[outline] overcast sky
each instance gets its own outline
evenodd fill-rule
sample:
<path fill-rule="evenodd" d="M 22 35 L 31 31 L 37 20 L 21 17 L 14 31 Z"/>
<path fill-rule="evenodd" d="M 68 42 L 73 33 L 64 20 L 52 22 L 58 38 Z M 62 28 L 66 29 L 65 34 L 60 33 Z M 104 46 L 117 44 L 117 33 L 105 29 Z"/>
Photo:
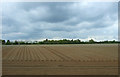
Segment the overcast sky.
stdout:
<path fill-rule="evenodd" d="M 40 40 L 48 38 L 49 39 L 76 39 L 87 40 L 91 38 L 95 39 L 96 40 L 117 40 L 118 38 L 118 3 L 116 2 L 76 2 L 78 3 L 70 2 L 33 2 L 27 3 L 29 2 L 18 3 L 12 2 L 14 3 L 5 3 L 1 6 L 3 6 L 2 23 L 2 39 L 17 40 Z"/>

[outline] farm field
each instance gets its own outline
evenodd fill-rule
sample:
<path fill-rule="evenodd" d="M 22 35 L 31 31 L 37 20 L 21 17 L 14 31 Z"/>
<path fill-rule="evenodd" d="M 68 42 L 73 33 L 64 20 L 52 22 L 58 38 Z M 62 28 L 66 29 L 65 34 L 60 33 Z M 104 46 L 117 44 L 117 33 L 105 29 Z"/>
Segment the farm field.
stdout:
<path fill-rule="evenodd" d="M 69 45 L 4 45 L 2 46 L 3 64 L 3 75 L 118 75 L 118 45 L 116 44 L 73 44 Z"/>

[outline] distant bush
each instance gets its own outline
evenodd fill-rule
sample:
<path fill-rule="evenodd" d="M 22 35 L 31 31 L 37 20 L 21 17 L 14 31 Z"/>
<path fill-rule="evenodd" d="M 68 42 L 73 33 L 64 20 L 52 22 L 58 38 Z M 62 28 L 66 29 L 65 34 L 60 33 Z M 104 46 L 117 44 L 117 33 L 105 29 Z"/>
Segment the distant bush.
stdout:
<path fill-rule="evenodd" d="M 2 40 L 2 44 L 5 45 L 25 45 L 38 44 L 107 44 L 116 43 L 120 43 L 119 41 L 114 41 L 116 40 L 111 41 L 105 40 L 107 41 L 102 41 L 98 42 L 93 40 L 93 39 L 88 40 L 90 41 L 82 41 L 78 39 L 74 40 L 73 39 L 71 40 L 66 39 L 60 40 L 51 40 L 45 39 L 47 40 L 39 41 L 30 42 L 26 41 L 28 42 L 24 41 L 18 41 L 16 40 L 12 42 L 9 40 L 7 40 L 7 42 L 4 40 Z"/>

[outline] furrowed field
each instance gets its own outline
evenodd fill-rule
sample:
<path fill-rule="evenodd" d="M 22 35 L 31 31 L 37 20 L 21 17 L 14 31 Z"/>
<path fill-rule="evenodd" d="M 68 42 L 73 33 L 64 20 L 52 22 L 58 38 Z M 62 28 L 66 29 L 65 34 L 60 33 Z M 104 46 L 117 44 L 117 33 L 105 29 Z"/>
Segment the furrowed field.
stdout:
<path fill-rule="evenodd" d="M 72 45 L 7 45 L 3 45 L 2 49 L 3 61 L 3 75 L 117 75 L 118 73 L 118 45 L 116 44 L 78 44 L 74 44 Z"/>

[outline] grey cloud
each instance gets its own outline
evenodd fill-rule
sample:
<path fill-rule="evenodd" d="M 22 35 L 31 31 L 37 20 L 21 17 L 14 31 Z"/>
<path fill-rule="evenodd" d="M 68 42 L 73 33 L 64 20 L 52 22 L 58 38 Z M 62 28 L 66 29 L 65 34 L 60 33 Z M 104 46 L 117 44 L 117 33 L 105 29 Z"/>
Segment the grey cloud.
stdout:
<path fill-rule="evenodd" d="M 51 39 L 55 37 L 66 38 L 80 38 L 84 39 L 90 37 L 88 36 L 92 36 L 107 35 L 107 33 L 102 32 L 102 30 L 104 31 L 108 31 L 108 28 L 113 26 L 117 20 L 117 3 L 112 2 L 104 3 L 93 3 L 95 2 L 89 3 L 85 3 L 79 2 L 81 3 L 71 2 L 63 2 L 59 3 L 55 2 L 46 2 L 48 3 L 42 2 L 37 3 L 35 2 L 28 3 L 24 2 L 26 3 L 9 3 L 9 5 L 2 7 L 4 8 L 3 13 L 3 39 L 34 39 L 49 38 Z M 110 36 L 117 35 L 115 34 L 118 33 L 114 29 L 115 33 L 113 34 L 108 34 L 109 37 Z M 112 29 L 110 30 L 113 31 Z M 90 32 L 87 31 L 89 30 Z"/>

